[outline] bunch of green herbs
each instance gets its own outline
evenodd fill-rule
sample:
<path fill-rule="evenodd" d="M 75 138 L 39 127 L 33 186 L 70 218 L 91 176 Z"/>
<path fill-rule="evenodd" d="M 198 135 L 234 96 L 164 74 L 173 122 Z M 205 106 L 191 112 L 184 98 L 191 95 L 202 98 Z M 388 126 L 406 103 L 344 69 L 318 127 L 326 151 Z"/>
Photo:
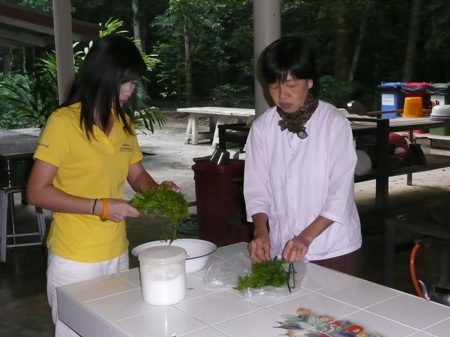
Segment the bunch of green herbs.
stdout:
<path fill-rule="evenodd" d="M 138 209 L 142 214 L 154 214 L 160 223 L 161 233 L 161 240 L 166 241 L 170 239 L 166 229 L 169 221 L 172 225 L 172 235 L 170 238 L 171 241 L 177 239 L 177 227 L 179 222 L 190 218 L 190 214 L 188 212 L 188 203 L 183 194 L 173 191 L 164 185 L 160 185 L 159 187 L 146 191 L 139 190 L 130 201 L 130 205 Z"/>
<path fill-rule="evenodd" d="M 237 285 L 235 289 L 242 291 L 248 288 L 256 288 L 254 289 L 262 288 L 267 286 L 280 287 L 286 284 L 291 293 L 291 288 L 295 288 L 295 270 L 293 264 L 290 263 L 287 272 L 284 267 L 286 261 L 276 258 L 272 260 L 267 260 L 261 263 L 252 263 L 250 275 L 238 276 Z"/>

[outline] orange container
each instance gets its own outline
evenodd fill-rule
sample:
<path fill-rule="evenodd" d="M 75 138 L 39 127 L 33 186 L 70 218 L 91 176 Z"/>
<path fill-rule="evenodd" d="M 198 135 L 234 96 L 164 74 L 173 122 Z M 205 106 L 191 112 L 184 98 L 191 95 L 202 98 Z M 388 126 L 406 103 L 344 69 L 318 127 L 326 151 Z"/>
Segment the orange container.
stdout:
<path fill-rule="evenodd" d="M 423 111 L 422 98 L 420 97 L 405 97 L 403 113 L 403 117 L 423 117 Z"/>

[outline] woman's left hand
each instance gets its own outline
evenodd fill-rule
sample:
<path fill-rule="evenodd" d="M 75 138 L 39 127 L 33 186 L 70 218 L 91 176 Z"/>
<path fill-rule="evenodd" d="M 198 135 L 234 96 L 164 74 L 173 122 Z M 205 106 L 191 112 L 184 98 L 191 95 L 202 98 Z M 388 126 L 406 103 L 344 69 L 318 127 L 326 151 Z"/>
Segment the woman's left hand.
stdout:
<path fill-rule="evenodd" d="M 181 192 L 181 190 L 178 185 L 177 186 L 174 182 L 170 181 L 164 181 L 159 185 L 164 185 L 166 186 L 171 190 L 176 192 L 179 193 Z"/>
<path fill-rule="evenodd" d="M 288 263 L 297 262 L 303 259 L 307 253 L 310 243 L 300 235 L 290 240 L 287 241 L 284 249 L 282 253 L 283 260 L 284 258 Z"/>

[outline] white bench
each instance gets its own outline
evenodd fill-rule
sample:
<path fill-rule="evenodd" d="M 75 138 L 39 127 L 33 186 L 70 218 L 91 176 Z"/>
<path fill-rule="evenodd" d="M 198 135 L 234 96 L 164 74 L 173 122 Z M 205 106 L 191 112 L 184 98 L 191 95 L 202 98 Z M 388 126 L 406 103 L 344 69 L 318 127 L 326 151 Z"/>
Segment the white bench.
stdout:
<path fill-rule="evenodd" d="M 218 125 L 226 123 L 229 119 L 237 119 L 240 121 L 244 120 L 246 123 L 250 117 L 251 118 L 255 116 L 255 110 L 253 109 L 232 108 L 222 107 L 193 107 L 189 108 L 181 108 L 177 109 L 177 112 L 182 113 L 188 113 L 189 117 L 188 122 L 185 140 L 185 144 L 191 143 L 191 144 L 196 145 L 200 139 L 212 139 L 212 147 L 215 148 L 219 142 L 218 131 Z M 198 123 L 198 119 L 201 117 L 209 117 L 209 132 L 199 132 Z"/>

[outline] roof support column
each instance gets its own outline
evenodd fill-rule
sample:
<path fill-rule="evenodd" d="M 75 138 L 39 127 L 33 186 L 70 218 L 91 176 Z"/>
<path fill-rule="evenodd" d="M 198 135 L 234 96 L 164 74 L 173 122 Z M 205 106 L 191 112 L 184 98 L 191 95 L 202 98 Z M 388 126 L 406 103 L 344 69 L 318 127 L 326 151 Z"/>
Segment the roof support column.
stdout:
<path fill-rule="evenodd" d="M 57 73 L 58 89 L 59 103 L 64 102 L 68 96 L 69 90 L 74 78 L 73 50 L 71 6 L 70 0 L 52 0 L 53 4 L 54 36 L 55 34 L 55 46 L 57 65 Z"/>
<path fill-rule="evenodd" d="M 259 80 L 260 76 L 257 66 L 259 57 L 264 48 L 281 36 L 281 0 L 253 0 L 254 28 L 254 52 L 255 74 L 255 114 L 258 116 L 270 107 L 265 97 L 264 89 Z"/>

